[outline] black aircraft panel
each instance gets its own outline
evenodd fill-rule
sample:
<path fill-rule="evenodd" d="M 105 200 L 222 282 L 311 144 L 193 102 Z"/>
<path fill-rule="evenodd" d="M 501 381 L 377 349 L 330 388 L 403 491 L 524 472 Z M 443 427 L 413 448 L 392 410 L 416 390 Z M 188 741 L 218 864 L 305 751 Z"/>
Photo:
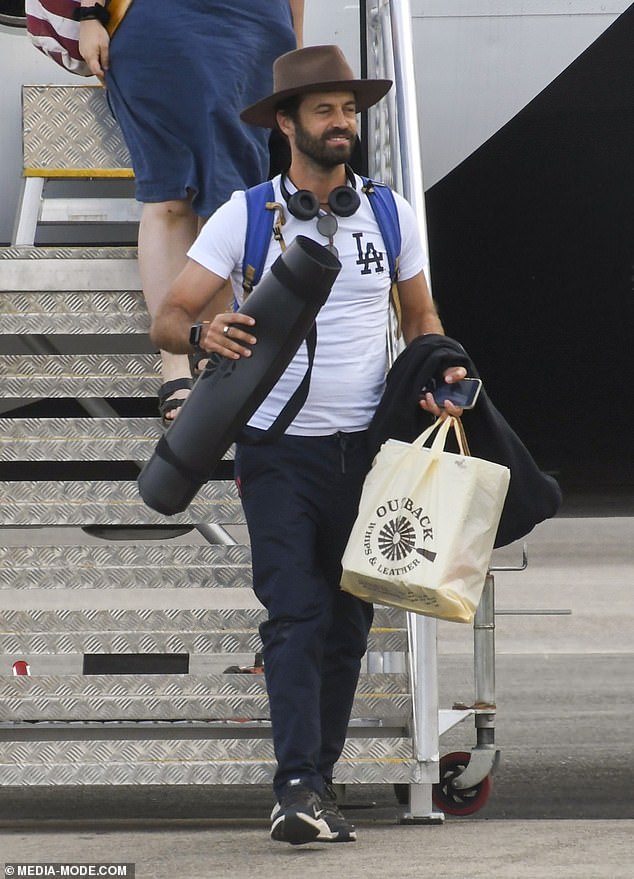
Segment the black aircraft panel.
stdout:
<path fill-rule="evenodd" d="M 634 9 L 633 5 L 553 82 L 489 140 L 426 193 L 433 288 L 447 333 L 462 342 L 476 362 L 491 396 L 542 465 L 569 483 L 619 485 L 634 481 L 634 370 L 632 364 L 634 311 Z"/>

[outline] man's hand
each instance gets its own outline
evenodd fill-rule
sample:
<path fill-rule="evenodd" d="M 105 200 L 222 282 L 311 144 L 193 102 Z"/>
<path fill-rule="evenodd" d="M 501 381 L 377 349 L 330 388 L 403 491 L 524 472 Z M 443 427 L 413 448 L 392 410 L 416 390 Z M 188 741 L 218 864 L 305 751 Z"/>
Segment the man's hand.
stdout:
<path fill-rule="evenodd" d="M 419 406 L 437 417 L 445 417 L 450 416 L 459 417 L 463 414 L 463 409 L 446 400 L 443 407 L 438 406 L 435 401 L 432 394 L 429 391 L 420 401 Z M 463 367 L 456 366 L 448 368 L 443 375 L 444 381 L 449 384 L 459 381 L 465 378 L 467 374 L 467 370 Z"/>
<path fill-rule="evenodd" d="M 236 312 L 227 312 L 216 315 L 209 323 L 204 323 L 199 346 L 210 353 L 218 353 L 233 360 L 242 357 L 250 357 L 252 353 L 251 347 L 256 344 L 257 338 L 248 330 L 256 324 L 254 318 L 248 315 Z"/>

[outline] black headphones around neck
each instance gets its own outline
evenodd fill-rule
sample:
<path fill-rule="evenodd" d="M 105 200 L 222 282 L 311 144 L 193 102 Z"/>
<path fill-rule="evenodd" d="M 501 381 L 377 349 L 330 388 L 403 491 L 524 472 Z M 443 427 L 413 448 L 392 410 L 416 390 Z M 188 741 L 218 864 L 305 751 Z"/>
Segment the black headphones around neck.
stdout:
<path fill-rule="evenodd" d="M 343 217 L 351 216 L 360 208 L 360 198 L 356 188 L 356 181 L 354 173 L 347 164 L 345 168 L 347 183 L 337 187 L 331 191 L 328 197 L 328 205 L 333 214 Z M 293 216 L 301 220 L 309 220 L 317 216 L 320 210 L 320 203 L 318 197 L 312 192 L 308 190 L 298 190 L 292 194 L 288 191 L 285 181 L 286 174 L 282 174 L 280 180 L 280 189 L 289 211 Z"/>

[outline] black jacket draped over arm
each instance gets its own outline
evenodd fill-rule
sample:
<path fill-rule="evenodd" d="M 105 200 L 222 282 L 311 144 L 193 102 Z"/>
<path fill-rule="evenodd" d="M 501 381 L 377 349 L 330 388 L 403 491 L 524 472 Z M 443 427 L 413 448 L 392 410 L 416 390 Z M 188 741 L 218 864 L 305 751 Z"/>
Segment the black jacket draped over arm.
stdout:
<path fill-rule="evenodd" d="M 504 546 L 526 535 L 538 523 L 555 515 L 562 501 L 560 487 L 554 478 L 540 470 L 528 450 L 491 401 L 483 387 L 475 407 L 464 412 L 462 419 L 472 455 L 508 466 L 511 473 L 510 484 L 495 542 L 495 547 Z M 388 437 L 412 443 L 430 424 L 430 415 L 419 407 L 419 391 L 433 378 L 440 380 L 445 370 L 452 366 L 465 366 L 469 377 L 479 377 L 476 367 L 461 344 L 448 337 L 436 334 L 426 334 L 413 340 L 399 356 L 388 373 L 385 391 L 369 428 L 370 442 L 374 455 Z"/>

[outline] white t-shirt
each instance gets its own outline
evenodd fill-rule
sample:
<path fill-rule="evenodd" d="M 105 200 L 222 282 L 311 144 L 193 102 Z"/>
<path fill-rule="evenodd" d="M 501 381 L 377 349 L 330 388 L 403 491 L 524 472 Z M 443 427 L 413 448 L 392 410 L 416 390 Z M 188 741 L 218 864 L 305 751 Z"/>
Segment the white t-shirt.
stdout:
<path fill-rule="evenodd" d="M 289 434 L 315 436 L 363 430 L 368 426 L 383 391 L 386 372 L 386 331 L 389 308 L 390 275 L 385 246 L 367 196 L 361 193 L 362 180 L 357 177 L 356 181 L 361 197 L 361 207 L 350 217 L 337 217 L 338 227 L 333 242 L 338 251 L 342 268 L 316 320 L 317 344 L 308 396 L 300 412 L 286 430 Z M 237 302 L 243 303 L 242 268 L 247 218 L 245 194 L 239 190 L 208 219 L 188 254 L 190 258 L 221 277 L 230 277 Z M 307 369 L 306 345 L 302 345 L 269 395 L 249 421 L 250 426 L 262 429 L 268 428 L 303 378 Z M 410 205 L 395 192 L 401 229 L 400 280 L 408 280 L 423 270 L 425 260 L 416 217 Z M 286 210 L 286 221 L 282 231 L 287 246 L 299 233 L 326 245 L 329 241 L 317 232 L 317 218 L 307 221 L 298 220 Z M 280 245 L 272 238 L 265 264 L 264 274 L 281 253 Z M 274 181 L 275 200 L 284 206 L 277 176 Z"/>

